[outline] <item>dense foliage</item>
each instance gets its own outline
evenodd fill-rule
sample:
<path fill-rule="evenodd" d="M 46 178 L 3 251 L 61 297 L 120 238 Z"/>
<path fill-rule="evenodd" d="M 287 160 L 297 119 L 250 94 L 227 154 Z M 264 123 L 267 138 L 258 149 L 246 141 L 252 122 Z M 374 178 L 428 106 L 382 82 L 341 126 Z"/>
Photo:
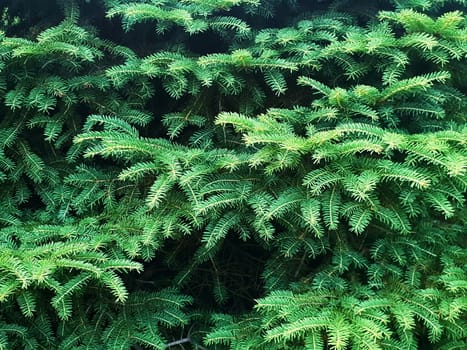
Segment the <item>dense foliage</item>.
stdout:
<path fill-rule="evenodd" d="M 136 349 L 367 350 L 412 349 L 465 349 L 467 345 L 467 251 L 466 247 L 467 131 L 467 25 L 465 0 L 296 1 L 292 0 L 69 0 L 19 1 L 1 1 L 0 44 L 0 349 Z"/>

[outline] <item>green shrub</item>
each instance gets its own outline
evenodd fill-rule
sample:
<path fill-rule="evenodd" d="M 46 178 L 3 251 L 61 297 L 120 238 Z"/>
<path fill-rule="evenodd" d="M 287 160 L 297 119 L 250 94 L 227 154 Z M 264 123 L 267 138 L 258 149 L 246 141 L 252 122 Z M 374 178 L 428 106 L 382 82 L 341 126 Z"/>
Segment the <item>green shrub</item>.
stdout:
<path fill-rule="evenodd" d="M 370 2 L 249 0 L 77 1 L 45 2 L 39 23 L 27 1 L 10 2 L 11 14 L 23 20 L 0 35 L 0 341 L 0 349 L 282 349 L 462 349 L 466 347 L 467 253 L 465 244 L 467 171 L 466 80 L 467 36 L 464 1 L 419 0 Z M 57 8 L 65 15 L 57 21 Z"/>

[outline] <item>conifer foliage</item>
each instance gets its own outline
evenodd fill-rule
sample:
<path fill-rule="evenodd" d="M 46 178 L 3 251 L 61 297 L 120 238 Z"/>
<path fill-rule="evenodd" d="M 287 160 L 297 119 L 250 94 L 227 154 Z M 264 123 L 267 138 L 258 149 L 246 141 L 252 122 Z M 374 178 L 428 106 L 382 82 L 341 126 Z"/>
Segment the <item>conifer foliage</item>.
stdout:
<path fill-rule="evenodd" d="M 36 20 L 27 1 L 8 1 L 3 9 L 0 42 L 0 349 L 68 349 L 109 350 L 184 349 L 317 350 L 464 349 L 467 345 L 467 250 L 466 243 L 467 137 L 466 61 L 467 51 L 466 3 L 462 0 L 390 0 L 377 2 L 250 0 L 87 0 L 44 2 L 62 16 Z"/>

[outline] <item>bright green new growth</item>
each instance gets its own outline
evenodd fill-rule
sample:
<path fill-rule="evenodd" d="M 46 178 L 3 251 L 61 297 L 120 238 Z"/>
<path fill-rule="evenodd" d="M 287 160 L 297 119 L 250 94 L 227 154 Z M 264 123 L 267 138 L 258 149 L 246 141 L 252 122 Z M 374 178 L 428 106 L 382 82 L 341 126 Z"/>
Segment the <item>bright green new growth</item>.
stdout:
<path fill-rule="evenodd" d="M 467 171 L 466 80 L 467 34 L 464 1 L 383 1 L 383 11 L 345 1 L 303 3 L 295 1 L 114 1 L 59 1 L 67 18 L 32 37 L 0 36 L 0 93 L 2 97 L 0 134 L 0 349 L 249 349 L 253 350 L 404 349 L 462 349 L 466 346 L 467 256 L 465 244 Z M 86 23 L 86 6 L 97 6 L 104 5 L 107 18 L 121 21 L 125 36 L 148 27 L 154 40 L 142 51 L 101 37 Z M 226 43 L 225 48 L 198 53 L 191 43 L 204 35 Z M 273 28 L 267 24 L 287 8 L 287 22 Z"/>

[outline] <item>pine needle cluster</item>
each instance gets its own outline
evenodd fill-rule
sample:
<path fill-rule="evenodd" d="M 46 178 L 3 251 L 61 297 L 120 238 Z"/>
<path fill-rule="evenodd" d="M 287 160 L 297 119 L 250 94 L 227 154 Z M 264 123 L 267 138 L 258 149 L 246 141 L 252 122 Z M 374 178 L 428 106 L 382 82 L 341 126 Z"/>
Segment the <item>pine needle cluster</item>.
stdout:
<path fill-rule="evenodd" d="M 466 81 L 467 35 L 464 0 L 396 0 L 378 2 L 378 7 L 353 5 L 351 1 L 316 1 L 246 0 L 74 1 L 62 0 L 56 2 L 64 14 L 61 22 L 30 28 L 31 36 L 14 35 L 14 26 L 0 37 L 0 349 L 190 349 L 317 350 L 463 349 L 466 345 L 467 255 L 465 246 L 467 171 Z M 121 34 L 106 39 L 105 29 L 112 24 L 121 26 Z M 148 35 L 144 42 L 132 42 L 133 35 Z M 215 47 L 202 46 L 208 38 Z"/>

